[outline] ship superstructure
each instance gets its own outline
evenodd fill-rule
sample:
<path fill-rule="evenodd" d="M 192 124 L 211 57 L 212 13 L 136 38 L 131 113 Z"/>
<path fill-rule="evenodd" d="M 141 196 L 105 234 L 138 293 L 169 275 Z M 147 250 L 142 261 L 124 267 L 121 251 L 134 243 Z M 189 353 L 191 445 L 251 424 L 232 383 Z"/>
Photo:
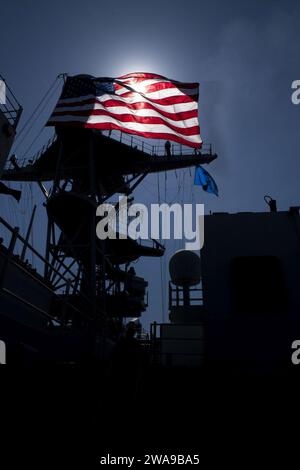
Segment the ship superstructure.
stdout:
<path fill-rule="evenodd" d="M 11 324 L 7 327 L 8 341 L 28 349 L 39 357 L 61 361 L 78 361 L 85 355 L 97 355 L 105 359 L 120 332 L 125 318 L 139 318 L 147 306 L 147 281 L 130 269 L 130 263 L 141 257 L 162 257 L 165 249 L 156 239 L 143 244 L 130 238 L 124 239 L 116 234 L 115 239 L 99 240 L 96 236 L 96 207 L 118 194 L 129 196 L 131 202 L 135 188 L 151 173 L 163 172 L 212 162 L 216 157 L 210 147 L 203 147 L 201 153 L 179 145 L 173 146 L 171 153 L 165 154 L 164 147 L 150 146 L 147 142 L 119 133 L 119 139 L 98 130 L 58 127 L 53 137 L 36 156 L 20 162 L 13 155 L 2 174 L 2 181 L 36 182 L 42 190 L 47 217 L 47 234 L 45 255 L 38 254 L 42 270 L 37 274 L 26 262 L 26 253 L 36 249 L 4 220 L 0 221 L 11 234 L 9 247 L 1 247 L 2 268 L 1 299 L 1 319 Z M 17 241 L 23 244 L 22 254 L 19 258 L 14 255 L 14 246 Z M 45 188 L 44 182 L 50 183 L 50 190 Z M 20 336 L 14 333 L 20 326 Z"/>

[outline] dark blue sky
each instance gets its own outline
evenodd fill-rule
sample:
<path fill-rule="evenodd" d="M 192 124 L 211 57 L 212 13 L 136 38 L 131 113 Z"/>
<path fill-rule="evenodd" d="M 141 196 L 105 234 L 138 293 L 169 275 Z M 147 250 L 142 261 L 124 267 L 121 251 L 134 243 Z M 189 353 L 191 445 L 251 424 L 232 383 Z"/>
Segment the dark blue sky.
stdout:
<path fill-rule="evenodd" d="M 278 200 L 278 208 L 283 211 L 291 205 L 300 205 L 298 144 L 300 108 L 291 104 L 291 81 L 300 78 L 298 45 L 300 38 L 299 24 L 300 6 L 298 2 L 260 1 L 155 1 L 103 2 L 99 0 L 38 2 L 33 0 L 8 2 L 0 0 L 0 33 L 1 55 L 0 71 L 14 90 L 24 108 L 23 123 L 59 72 L 88 73 L 97 76 L 115 76 L 134 71 L 155 72 L 181 81 L 200 81 L 200 123 L 203 141 L 212 143 L 220 158 L 208 168 L 219 185 L 220 198 L 205 194 L 201 189 L 192 187 L 192 179 L 188 170 L 177 175 L 167 175 L 167 201 L 172 201 L 175 196 L 182 202 L 204 202 L 207 211 L 262 211 L 266 209 L 263 196 L 268 193 Z M 136 270 L 150 280 L 148 320 L 161 320 L 159 260 L 151 260 L 137 265 Z M 30 213 L 31 193 L 27 186 L 21 206 L 1 200 L 1 212 L 25 227 Z M 136 195 L 136 201 L 157 202 L 157 176 L 148 178 Z M 20 158 L 37 134 L 55 102 L 55 95 L 44 114 L 17 152 Z M 166 260 L 162 263 L 165 271 L 170 254 L 178 245 L 169 242 Z M 46 132 L 38 138 L 32 150 L 36 149 L 46 138 Z M 42 246 L 39 228 L 34 230 L 35 242 Z M 37 221 L 44 226 L 43 210 L 40 206 Z M 161 186 L 163 196 L 165 180 L 162 175 Z M 34 198 L 39 193 L 32 188 Z"/>

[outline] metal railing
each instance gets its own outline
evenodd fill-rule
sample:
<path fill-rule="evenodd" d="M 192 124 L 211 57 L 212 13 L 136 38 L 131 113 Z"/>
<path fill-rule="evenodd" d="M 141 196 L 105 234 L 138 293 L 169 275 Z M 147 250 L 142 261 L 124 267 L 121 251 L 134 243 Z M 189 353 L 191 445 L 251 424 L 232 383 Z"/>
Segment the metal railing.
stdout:
<path fill-rule="evenodd" d="M 183 287 L 173 285 L 169 280 L 169 309 L 171 310 L 172 307 L 185 306 L 185 293 Z M 189 297 L 189 305 L 203 305 L 203 291 L 202 287 L 191 287 L 188 289 Z"/>
<path fill-rule="evenodd" d="M 165 145 L 160 143 L 152 145 L 147 141 L 132 135 L 120 132 L 121 131 L 101 131 L 101 134 L 106 137 L 122 143 L 136 150 L 142 151 L 144 153 L 153 157 L 158 156 L 156 157 L 166 156 Z M 195 156 L 203 154 L 207 155 L 212 155 L 212 144 L 209 143 L 203 144 L 200 150 L 179 144 L 173 143 L 172 142 L 170 152 L 171 156 L 182 156 L 195 155 Z M 34 156 L 29 158 L 28 157 L 18 160 L 18 165 L 21 169 L 29 165 L 33 165 L 41 156 L 57 139 L 57 135 L 55 133 Z M 8 161 L 5 168 L 6 170 L 10 170 L 14 168 L 14 166 L 11 161 Z"/>
<path fill-rule="evenodd" d="M 24 168 L 28 166 L 32 166 L 42 155 L 43 153 L 47 151 L 52 144 L 57 140 L 57 136 L 55 133 L 53 136 L 48 139 L 48 140 L 38 152 L 32 157 L 25 157 L 16 161 L 13 160 L 13 158 L 8 159 L 5 166 L 5 170 L 12 170 L 16 168 L 17 163 L 17 167 Z"/>
<path fill-rule="evenodd" d="M 8 247 L 4 252 L 5 258 L 0 275 L 0 290 L 6 292 L 12 296 L 18 297 L 23 303 L 28 303 L 25 299 L 21 299 L 13 292 L 5 288 L 5 279 L 7 267 L 10 262 L 15 262 L 20 269 L 26 270 L 27 274 L 32 277 L 41 284 L 55 296 L 57 294 L 51 282 L 43 277 L 41 273 L 39 272 L 24 260 L 17 254 L 15 253 L 15 249 L 17 242 L 30 251 L 41 261 L 42 265 L 50 267 L 56 274 L 66 287 L 64 294 L 65 306 L 67 306 L 73 311 L 80 314 L 82 313 L 69 301 L 69 296 L 79 295 L 84 300 L 89 300 L 80 292 L 78 284 L 75 282 L 75 288 L 69 289 L 73 282 L 77 280 L 77 276 L 72 271 L 68 270 L 68 278 L 57 269 L 45 258 L 26 240 L 19 234 L 19 227 L 12 228 L 1 216 L 0 219 L 0 224 L 8 230 L 11 234 L 11 236 Z M 31 307 L 48 317 L 60 323 L 64 322 L 35 305 L 31 304 Z M 3 239 L 1 239 L 0 248 L 3 243 Z"/>
<path fill-rule="evenodd" d="M 4 78 L 0 74 L 0 81 L 4 82 L 6 91 L 5 96 L 5 103 L 0 104 L 0 110 L 4 115 L 11 126 L 16 129 L 23 109 L 17 100 L 9 86 L 7 84 Z"/>
<path fill-rule="evenodd" d="M 102 131 L 103 135 L 112 139 L 116 140 L 129 146 L 135 149 L 139 150 L 152 156 L 162 156 L 166 155 L 165 144 L 160 142 L 157 144 L 152 145 L 147 141 L 146 141 L 141 138 L 115 130 L 111 131 Z M 197 154 L 196 150 L 190 147 L 181 144 L 171 143 L 171 155 L 174 156 Z M 212 144 L 202 144 L 201 152 L 208 154 L 212 154 Z"/>

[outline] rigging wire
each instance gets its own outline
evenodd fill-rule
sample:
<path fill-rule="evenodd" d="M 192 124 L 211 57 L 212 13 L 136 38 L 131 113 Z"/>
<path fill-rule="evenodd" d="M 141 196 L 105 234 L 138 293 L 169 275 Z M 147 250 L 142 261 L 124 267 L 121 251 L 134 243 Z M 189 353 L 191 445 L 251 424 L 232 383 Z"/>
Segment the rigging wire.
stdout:
<path fill-rule="evenodd" d="M 39 108 L 46 99 L 48 95 L 51 91 L 60 78 L 56 76 L 56 78 L 52 83 L 49 88 L 44 95 L 41 100 L 35 108 L 22 127 L 18 132 L 15 139 L 15 143 L 18 142 L 14 150 L 18 149 L 32 128 L 34 124 L 38 118 L 40 114 L 40 113 L 36 116 L 31 125 L 25 134 L 23 138 L 19 141 L 20 137 L 30 122 L 31 120 L 37 112 Z"/>
<path fill-rule="evenodd" d="M 183 208 L 185 196 L 186 192 L 185 185 L 185 180 L 187 172 L 186 168 L 183 173 L 182 190 L 181 204 Z M 184 242 L 183 237 L 182 237 L 180 245 L 181 245 L 180 248 L 183 249 L 184 247 Z"/>
<path fill-rule="evenodd" d="M 26 150 L 24 154 L 22 156 L 23 160 L 25 158 L 29 151 L 37 140 L 43 131 L 45 127 L 44 124 L 42 127 L 35 138 L 33 140 Z M 49 96 L 47 100 L 44 105 L 40 111 L 39 116 L 40 116 L 42 112 L 43 112 L 50 100 L 54 94 L 58 89 L 58 85 L 52 92 Z"/>
<path fill-rule="evenodd" d="M 141 185 L 143 188 L 143 190 L 145 190 L 152 196 L 156 198 L 157 196 L 157 194 L 149 188 L 149 185 L 145 182 L 143 181 Z M 179 192 L 178 185 L 177 183 L 177 187 L 175 189 L 173 187 L 172 190 L 174 189 L 175 192 L 170 198 L 171 200 L 172 201 L 168 203 L 171 205 L 175 201 L 177 197 Z"/>
<path fill-rule="evenodd" d="M 164 297 L 163 280 L 163 272 L 162 257 L 160 257 L 160 270 L 161 298 L 161 307 L 162 319 L 162 323 L 164 323 L 165 319 L 165 313 L 164 315 L 165 307 Z M 160 185 L 160 181 L 159 172 L 157 174 L 157 179 L 158 199 L 158 203 L 160 206 L 161 200 Z"/>
<path fill-rule="evenodd" d="M 29 185 L 30 199 L 31 210 L 30 213 L 32 214 L 34 203 L 33 190 L 33 186 L 31 181 Z M 31 245 L 32 246 L 34 246 L 34 225 L 33 223 L 31 230 L 31 235 L 30 233 L 31 241 L 30 239 Z M 31 251 L 31 263 L 33 267 L 37 267 L 35 265 L 35 256 L 32 250 Z"/>
<path fill-rule="evenodd" d="M 162 260 L 162 264 L 163 266 L 162 270 L 163 270 L 162 276 L 163 278 L 163 282 L 162 284 L 165 288 L 167 285 L 167 281 L 166 262 L 166 256 L 164 256 Z M 165 197 L 165 201 L 163 202 L 167 203 L 167 171 L 165 171 L 165 177 L 164 181 L 165 185 L 164 191 Z M 164 300 L 163 319 L 163 323 L 165 319 L 165 298 L 164 296 Z M 164 295 L 164 288 L 162 289 L 163 293 L 162 295 Z"/>
<path fill-rule="evenodd" d="M 176 173 L 176 178 L 178 182 L 178 189 L 174 199 L 172 200 L 175 201 L 175 199 L 180 200 L 180 197 L 182 185 L 182 173 L 180 170 L 178 177 Z M 174 239 L 174 252 L 175 252 L 179 249 L 179 245 L 180 241 L 178 239 Z"/>
<path fill-rule="evenodd" d="M 7 214 L 6 220 L 11 219 L 14 226 L 20 226 L 23 233 L 26 231 L 26 219 L 25 215 L 28 214 L 28 208 L 30 213 L 33 211 L 33 198 L 32 183 L 30 183 L 29 188 L 25 185 L 20 184 L 20 190 L 22 191 L 23 195 L 20 206 L 9 198 L 7 199 L 7 203 L 4 209 Z M 17 141 L 17 145 L 13 149 L 14 151 L 19 148 L 26 138 L 48 104 L 50 100 L 60 87 L 62 77 L 58 76 L 52 83 L 38 104 L 28 118 L 18 133 L 15 139 L 15 144 Z M 36 137 L 33 140 L 23 155 L 25 157 L 44 129 L 44 125 Z M 31 264 L 34 265 L 35 261 L 35 257 L 33 252 L 31 252 Z M 33 229 L 32 227 L 31 236 L 31 244 L 33 247 L 34 237 Z M 8 183 L 8 187 L 10 187 L 10 183 Z"/>

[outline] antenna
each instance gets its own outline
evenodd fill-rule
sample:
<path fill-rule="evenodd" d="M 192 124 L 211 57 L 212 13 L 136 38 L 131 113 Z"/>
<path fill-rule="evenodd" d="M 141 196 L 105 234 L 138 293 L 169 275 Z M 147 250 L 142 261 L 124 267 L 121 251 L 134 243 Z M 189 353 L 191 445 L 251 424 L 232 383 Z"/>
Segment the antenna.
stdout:
<path fill-rule="evenodd" d="M 264 198 L 265 202 L 266 202 L 270 209 L 270 212 L 277 212 L 277 201 L 270 196 L 269 195 L 265 195 Z"/>

